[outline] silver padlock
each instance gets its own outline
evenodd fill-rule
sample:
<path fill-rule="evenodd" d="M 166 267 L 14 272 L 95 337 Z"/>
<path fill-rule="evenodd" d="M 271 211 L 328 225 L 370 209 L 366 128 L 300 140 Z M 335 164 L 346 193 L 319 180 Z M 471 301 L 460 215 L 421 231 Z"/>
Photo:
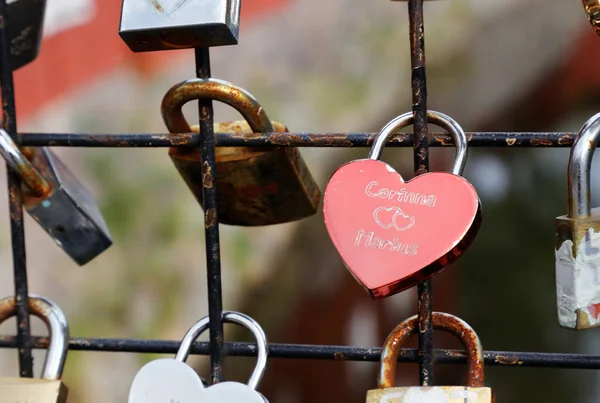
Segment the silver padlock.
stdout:
<path fill-rule="evenodd" d="M 0 403 L 28 402 L 43 403 L 66 403 L 68 390 L 61 380 L 62 374 L 68 350 L 68 342 L 69 334 L 67 320 L 61 309 L 54 303 L 44 298 L 31 295 L 29 299 L 29 309 L 31 314 L 43 320 L 49 330 L 49 344 L 47 353 L 40 378 L 16 378 L 0 377 Z M 14 296 L 0 300 L 0 324 L 16 314 Z"/>
<path fill-rule="evenodd" d="M 10 47 L 10 63 L 12 70 L 16 70 L 33 61 L 38 55 L 42 39 L 43 25 L 46 6 L 46 0 L 17 0 L 7 5 L 7 30 Z"/>
<path fill-rule="evenodd" d="M 556 218 L 555 226 L 556 230 L 555 263 L 557 300 L 559 324 L 563 327 L 582 330 L 600 326 L 600 208 L 590 209 L 590 173 L 593 154 L 597 144 L 600 140 L 600 114 L 596 114 L 583 125 L 572 147 L 568 167 L 568 214 Z"/>
<path fill-rule="evenodd" d="M 28 212 L 69 256 L 79 265 L 85 265 L 112 245 L 111 236 L 104 220 L 93 198 L 83 186 L 48 148 L 27 148 L 27 159 L 4 129 L 0 129 L 0 153 L 12 169 L 17 172 L 23 182 L 23 204 Z"/>
<path fill-rule="evenodd" d="M 221 382 L 209 387 L 205 386 L 195 371 L 189 366 L 185 362 L 190 352 L 192 344 L 209 326 L 209 318 L 205 317 L 192 326 L 185 335 L 175 358 L 167 358 L 154 360 L 144 365 L 136 375 L 130 389 L 128 403 L 152 403 L 196 401 L 206 403 L 268 403 L 265 397 L 256 390 L 265 372 L 268 352 L 268 344 L 266 336 L 259 324 L 248 316 L 237 312 L 225 311 L 222 316 L 223 322 L 239 324 L 251 330 L 257 341 L 257 364 L 247 385 L 239 382 Z"/>
<path fill-rule="evenodd" d="M 133 52 L 141 52 L 230 45 L 238 44 L 239 28 L 240 0 L 123 0 L 119 34 Z"/>

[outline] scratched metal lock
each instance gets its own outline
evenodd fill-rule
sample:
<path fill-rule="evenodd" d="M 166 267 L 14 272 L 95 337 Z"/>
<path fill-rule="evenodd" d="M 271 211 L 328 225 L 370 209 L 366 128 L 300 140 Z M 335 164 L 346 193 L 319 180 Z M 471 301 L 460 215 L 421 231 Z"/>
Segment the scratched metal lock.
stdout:
<path fill-rule="evenodd" d="M 239 28 L 240 0 L 123 0 L 119 33 L 121 37 L 133 52 L 138 52 L 232 45 L 238 44 Z"/>
<path fill-rule="evenodd" d="M 48 328 L 49 334 L 49 346 L 40 378 L 16 378 L 0 377 L 0 403 L 30 402 L 41 403 L 66 403 L 68 390 L 61 380 L 68 349 L 68 325 L 64 314 L 59 307 L 52 302 L 41 297 L 29 296 L 29 309 L 31 314 L 36 316 L 43 320 Z M 16 314 L 14 296 L 0 300 L 0 324 Z"/>
<path fill-rule="evenodd" d="M 320 191 L 297 148 L 285 147 L 273 148 L 231 147 L 217 147 L 215 151 L 216 155 L 216 183 L 218 195 L 219 223 L 242 226 L 257 226 L 283 223 L 305 218 L 315 213 L 321 197 Z M 218 130 L 230 130 L 243 135 L 255 132 L 283 132 L 288 130 L 282 125 L 270 121 L 265 111 L 251 94 L 239 87 L 227 82 L 215 79 L 192 79 L 175 85 L 168 91 L 163 99 L 161 109 L 164 122 L 171 133 L 188 133 L 193 131 L 182 114 L 182 106 L 190 100 L 207 99 L 220 101 L 232 106 L 240 112 L 246 120 L 245 124 L 237 122 L 218 125 Z M 200 148 L 174 147 L 168 151 L 172 161 L 198 201 L 202 205 L 203 170 Z"/>
<path fill-rule="evenodd" d="M 76 263 L 83 266 L 112 245 L 112 241 L 109 231 L 93 198 L 56 156 L 48 148 L 26 148 L 26 156 L 21 152 L 5 130 L 0 129 L 0 153 L 12 169 L 17 172 L 23 182 L 23 204 L 30 215 Z"/>
<path fill-rule="evenodd" d="M 590 171 L 593 153 L 600 138 L 600 114 L 596 114 L 581 128 L 572 147 L 568 167 L 568 214 L 556 218 L 555 226 L 557 242 L 555 247 L 556 265 L 557 302 L 559 322 L 562 327 L 581 330 L 600 326 L 600 279 L 597 274 L 600 267 L 600 208 L 590 209 Z"/>
<path fill-rule="evenodd" d="M 491 403 L 495 402 L 492 390 L 484 385 L 484 368 L 483 349 L 479 339 L 474 330 L 461 319 L 447 313 L 433 312 L 432 317 L 433 328 L 446 331 L 461 339 L 467 353 L 468 369 L 467 386 L 395 387 L 396 367 L 398 358 L 401 348 L 410 336 L 418 332 L 418 317 L 414 316 L 404 321 L 393 330 L 386 339 L 382 352 L 378 385 L 378 389 L 368 390 L 366 403 L 465 403 Z"/>
<path fill-rule="evenodd" d="M 7 5 L 8 22 L 7 20 L 7 30 L 10 46 L 10 63 L 12 70 L 16 70 L 34 60 L 38 55 L 41 43 L 46 4 L 46 0 L 17 0 Z"/>

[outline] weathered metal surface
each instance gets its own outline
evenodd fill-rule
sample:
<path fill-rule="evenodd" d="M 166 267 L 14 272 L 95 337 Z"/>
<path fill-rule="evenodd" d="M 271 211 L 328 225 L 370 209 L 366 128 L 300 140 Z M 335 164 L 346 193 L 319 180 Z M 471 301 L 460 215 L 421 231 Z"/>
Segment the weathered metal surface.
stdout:
<path fill-rule="evenodd" d="M 233 45 L 238 43 L 239 30 L 240 0 L 123 0 L 119 34 L 132 51 L 139 52 Z"/>
<path fill-rule="evenodd" d="M 568 214 L 556 218 L 555 226 L 556 230 L 555 262 L 558 317 L 561 326 L 578 330 L 582 330 L 600 326 L 600 282 L 596 275 L 600 262 L 600 208 L 590 209 L 590 173 L 593 154 L 600 137 L 600 114 L 596 114 L 583 125 L 571 150 L 568 168 Z"/>
<path fill-rule="evenodd" d="M 112 245 L 112 241 L 110 233 L 99 209 L 91 195 L 56 156 L 46 148 L 35 149 L 31 164 L 36 167 L 44 178 L 52 187 L 52 192 L 41 197 L 30 194 L 25 187 L 23 194 L 23 204 L 28 212 L 68 255 L 79 265 L 84 265 L 99 255 Z"/>
<path fill-rule="evenodd" d="M 216 174 L 214 178 L 218 192 L 218 222 L 225 224 L 244 226 L 255 226 L 277 224 L 302 219 L 315 213 L 321 197 L 320 191 L 298 150 L 293 148 L 262 149 L 246 147 L 242 148 L 220 148 L 216 150 Z M 197 79 L 184 82 L 175 86 L 165 95 L 162 105 L 162 114 L 168 128 L 172 133 L 192 131 L 181 111 L 182 105 L 193 99 L 215 99 L 235 107 L 245 118 L 246 122 L 235 122 L 216 127 L 216 131 L 233 130 L 236 137 L 252 136 L 253 131 L 287 131 L 284 125 L 271 123 L 260 104 L 246 91 L 229 83 L 218 80 L 201 80 Z M 202 205 L 202 189 L 206 184 L 206 168 L 201 160 L 200 150 L 196 148 L 170 148 L 169 154 L 175 166 L 200 204 Z"/>
<path fill-rule="evenodd" d="M 589 21 L 592 26 L 597 34 L 600 35 L 600 0 L 581 0 L 583 5 Z"/>
<path fill-rule="evenodd" d="M 201 144 L 200 135 L 191 131 L 187 133 L 173 133 L 169 134 L 159 133 L 103 134 L 71 133 L 19 133 L 22 139 L 21 144 L 25 146 L 91 147 L 197 147 Z M 252 133 L 242 136 L 237 133 L 216 133 L 216 147 L 259 147 L 263 148 L 276 147 L 336 147 L 340 148 L 359 147 L 371 147 L 378 132 L 346 133 L 309 133 L 271 132 L 267 133 Z M 515 147 L 568 148 L 573 144 L 576 133 L 559 132 L 555 133 L 539 132 L 508 133 L 504 132 L 466 132 L 469 147 Z M 438 132 L 430 133 L 429 147 L 455 147 L 451 135 Z M 385 147 L 412 147 L 412 132 L 403 132 L 398 134 L 386 143 Z"/>
<path fill-rule="evenodd" d="M 479 339 L 474 330 L 465 322 L 459 318 L 449 314 L 437 312 L 432 312 L 432 329 L 444 330 L 458 337 L 466 348 L 468 369 L 467 387 L 450 386 L 436 387 L 394 387 L 396 372 L 396 366 L 401 348 L 408 338 L 419 331 L 419 319 L 416 315 L 399 324 L 388 336 L 384 344 L 381 357 L 381 365 L 378 385 L 378 389 L 367 391 L 367 403 L 399 402 L 408 403 L 415 403 L 423 401 L 433 402 L 459 402 L 467 400 L 476 403 L 492 403 L 492 392 L 490 388 L 484 387 L 484 368 L 483 349 Z"/>
<path fill-rule="evenodd" d="M 68 343 L 69 337 L 67 320 L 61 309 L 51 301 L 37 296 L 29 296 L 28 305 L 31 314 L 37 316 L 46 324 L 50 336 L 48 352 L 45 358 L 41 375 L 41 379 L 19 378 L 10 378 L 0 377 L 0 401 L 5 402 L 65 403 L 67 398 L 68 390 L 61 380 L 63 370 L 68 350 Z M 16 315 L 16 297 L 8 297 L 0 300 L 0 324 L 7 319 Z"/>
<path fill-rule="evenodd" d="M 10 63 L 12 70 L 16 70 L 33 61 L 38 55 L 42 40 L 43 25 L 46 6 L 46 0 L 17 0 L 8 5 L 8 19 L 7 24 L 8 38 L 10 46 Z"/>

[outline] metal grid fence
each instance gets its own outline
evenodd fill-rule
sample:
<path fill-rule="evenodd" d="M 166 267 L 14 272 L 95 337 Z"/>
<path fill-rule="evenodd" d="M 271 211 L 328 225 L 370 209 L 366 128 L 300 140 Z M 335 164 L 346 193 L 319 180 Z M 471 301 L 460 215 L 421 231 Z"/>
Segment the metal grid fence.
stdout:
<path fill-rule="evenodd" d="M 244 139 L 229 133 L 214 135 L 212 101 L 198 101 L 200 132 L 181 134 L 149 134 L 17 133 L 13 75 L 9 61 L 9 49 L 5 24 L 0 24 L 0 79 L 4 128 L 19 146 L 94 147 L 200 147 L 203 160 L 209 165 L 206 183 L 211 183 L 215 167 L 215 146 L 290 147 L 370 147 L 376 133 L 263 133 Z M 0 336 L 0 348 L 18 348 L 20 376 L 32 378 L 32 348 L 48 348 L 48 337 L 31 337 L 30 330 L 26 252 L 20 178 L 7 167 L 17 325 L 17 336 Z M 400 133 L 387 144 L 391 147 L 414 147 L 414 168 L 416 176 L 427 172 L 429 166 L 428 147 L 453 146 L 452 138 L 442 133 L 427 133 L 427 97 L 423 17 L 423 0 L 408 0 L 410 32 L 414 133 Z M 191 349 L 192 354 L 210 355 L 212 382 L 222 381 L 224 356 L 256 356 L 256 345 L 249 343 L 223 343 L 221 270 L 219 228 L 214 219 L 205 224 L 206 262 L 210 326 L 210 342 L 196 342 Z M 419 349 L 404 349 L 398 358 L 402 362 L 418 362 L 420 366 L 420 383 L 425 386 L 433 384 L 433 363 L 466 363 L 466 352 L 459 350 L 434 350 L 432 343 L 432 293 L 430 281 L 424 281 L 418 288 Z M 600 369 L 600 355 L 498 351 L 485 351 L 485 365 L 524 367 L 542 367 Z M 382 348 L 271 343 L 269 356 L 273 358 L 367 361 L 379 361 Z M 571 147 L 576 133 L 536 133 L 475 132 L 467 134 L 470 147 Z M 153 340 L 82 338 L 72 337 L 69 342 L 69 349 L 76 350 L 145 353 L 176 353 L 181 341 Z M 209 49 L 199 47 L 195 52 L 197 78 L 211 77 Z M 215 212 L 217 205 L 217 188 L 203 187 L 203 203 L 205 210 Z M 6 0 L 0 0 L 0 21 L 6 21 Z"/>

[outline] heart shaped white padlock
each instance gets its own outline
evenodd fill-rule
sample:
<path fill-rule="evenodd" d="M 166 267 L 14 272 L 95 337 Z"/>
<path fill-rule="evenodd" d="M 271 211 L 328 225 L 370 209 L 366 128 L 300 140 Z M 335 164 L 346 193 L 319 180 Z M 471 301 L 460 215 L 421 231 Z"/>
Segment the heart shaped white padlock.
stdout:
<path fill-rule="evenodd" d="M 264 396 L 255 390 L 262 379 L 266 366 L 268 350 L 268 345 L 265 333 L 256 321 L 246 315 L 236 312 L 223 312 L 223 322 L 235 323 L 246 327 L 251 330 L 257 340 L 258 351 L 256 367 L 250 378 L 248 385 L 237 382 L 222 382 L 206 388 L 197 373 L 185 363 L 191 349 L 192 343 L 208 328 L 209 322 L 208 317 L 203 318 L 191 327 L 185 335 L 175 358 L 168 358 L 155 360 L 144 365 L 136 375 L 130 389 L 128 403 L 268 403 Z"/>

